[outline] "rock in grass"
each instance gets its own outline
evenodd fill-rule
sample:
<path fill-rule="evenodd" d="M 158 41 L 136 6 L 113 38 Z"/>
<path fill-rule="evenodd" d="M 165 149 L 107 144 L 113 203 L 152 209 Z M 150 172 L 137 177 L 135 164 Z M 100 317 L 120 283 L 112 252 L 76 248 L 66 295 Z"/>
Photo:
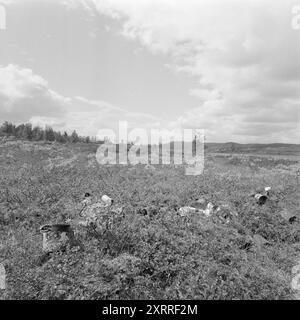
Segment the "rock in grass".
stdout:
<path fill-rule="evenodd" d="M 253 237 L 253 241 L 256 246 L 260 249 L 265 245 L 269 245 L 271 243 L 265 239 L 265 238 L 258 234 L 255 234 Z"/>
<path fill-rule="evenodd" d="M 290 223 L 294 223 L 295 222 L 297 218 L 295 214 L 294 214 L 290 211 L 288 209 L 284 208 L 284 209 L 279 212 L 279 213 L 283 219 L 284 219 Z"/>

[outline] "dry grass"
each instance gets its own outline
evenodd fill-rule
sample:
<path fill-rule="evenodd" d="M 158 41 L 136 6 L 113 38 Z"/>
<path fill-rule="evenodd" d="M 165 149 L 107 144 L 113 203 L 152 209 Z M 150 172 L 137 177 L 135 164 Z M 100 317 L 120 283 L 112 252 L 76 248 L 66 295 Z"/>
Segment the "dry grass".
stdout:
<path fill-rule="evenodd" d="M 292 299 L 292 293 L 290 287 L 292 267 L 299 256 L 299 219 L 292 225 L 278 214 L 284 209 L 290 210 L 299 215 L 299 184 L 295 173 L 299 166 L 296 161 L 256 157 L 222 155 L 218 157 L 207 155 L 204 174 L 199 176 L 184 176 L 184 167 L 164 166 L 155 166 L 155 170 L 147 170 L 141 165 L 133 167 L 121 166 L 99 167 L 90 155 L 95 154 L 96 146 L 92 144 L 61 145 L 57 144 L 50 145 L 13 143 L 1 145 L 0 170 L 0 256 L 5 265 L 7 273 L 7 288 L 1 297 L 8 299 Z M 117 222 L 109 229 L 99 233 L 89 230 L 78 235 L 85 247 L 85 251 L 70 251 L 56 254 L 41 267 L 36 262 L 41 253 L 43 239 L 38 228 L 45 223 L 59 223 L 68 218 L 78 218 L 79 208 L 78 204 L 85 191 L 97 195 L 107 194 L 125 208 L 125 217 Z M 238 213 L 238 217 L 227 224 L 213 218 L 194 216 L 183 218 L 177 214 L 177 207 L 187 205 L 197 197 L 203 197 L 216 204 L 224 203 Z M 265 206 L 258 206 L 249 195 L 252 191 L 267 186 L 272 186 L 272 196 Z M 255 233 L 268 240 L 269 246 L 246 245 Z M 135 212 L 141 208 L 151 209 L 151 216 L 141 216 Z"/>

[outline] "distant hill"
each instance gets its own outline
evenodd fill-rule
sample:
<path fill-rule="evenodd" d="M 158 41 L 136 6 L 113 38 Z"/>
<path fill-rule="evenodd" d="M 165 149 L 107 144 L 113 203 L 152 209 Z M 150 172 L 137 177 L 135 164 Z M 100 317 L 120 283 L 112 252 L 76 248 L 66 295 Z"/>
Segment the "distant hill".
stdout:
<path fill-rule="evenodd" d="M 272 144 L 242 144 L 233 142 L 221 143 L 210 143 L 206 142 L 204 146 L 205 153 L 214 153 L 251 154 L 269 155 L 300 156 L 300 144 L 270 143 Z M 175 141 L 171 146 L 163 144 L 163 150 L 168 150 L 168 146 L 172 150 L 176 150 L 177 152 L 182 149 L 182 142 Z M 185 144 L 186 150 L 189 150 L 191 142 L 186 142 Z"/>
<path fill-rule="evenodd" d="M 300 155 L 300 145 L 298 144 L 270 143 L 272 144 L 242 144 L 231 142 L 226 143 L 205 143 L 205 147 L 207 152 L 224 153 L 253 153 L 257 154 L 282 155 Z"/>

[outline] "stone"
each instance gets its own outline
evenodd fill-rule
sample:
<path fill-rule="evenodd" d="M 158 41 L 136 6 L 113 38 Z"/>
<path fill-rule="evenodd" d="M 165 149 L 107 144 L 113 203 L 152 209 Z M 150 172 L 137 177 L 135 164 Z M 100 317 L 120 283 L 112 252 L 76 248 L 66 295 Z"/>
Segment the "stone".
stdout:
<path fill-rule="evenodd" d="M 283 219 L 284 219 L 290 223 L 291 223 L 295 222 L 297 218 L 296 215 L 289 211 L 288 209 L 284 208 L 284 209 L 279 212 L 279 213 Z"/>

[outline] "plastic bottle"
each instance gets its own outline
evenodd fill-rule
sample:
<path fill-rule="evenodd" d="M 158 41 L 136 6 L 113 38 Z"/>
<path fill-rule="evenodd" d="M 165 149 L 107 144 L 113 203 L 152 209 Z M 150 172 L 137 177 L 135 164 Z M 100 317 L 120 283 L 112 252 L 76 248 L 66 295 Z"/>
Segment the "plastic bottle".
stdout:
<path fill-rule="evenodd" d="M 185 216 L 190 213 L 194 213 L 196 212 L 196 208 L 187 206 L 183 207 L 181 207 L 178 212 L 180 212 L 178 213 L 182 216 Z"/>

